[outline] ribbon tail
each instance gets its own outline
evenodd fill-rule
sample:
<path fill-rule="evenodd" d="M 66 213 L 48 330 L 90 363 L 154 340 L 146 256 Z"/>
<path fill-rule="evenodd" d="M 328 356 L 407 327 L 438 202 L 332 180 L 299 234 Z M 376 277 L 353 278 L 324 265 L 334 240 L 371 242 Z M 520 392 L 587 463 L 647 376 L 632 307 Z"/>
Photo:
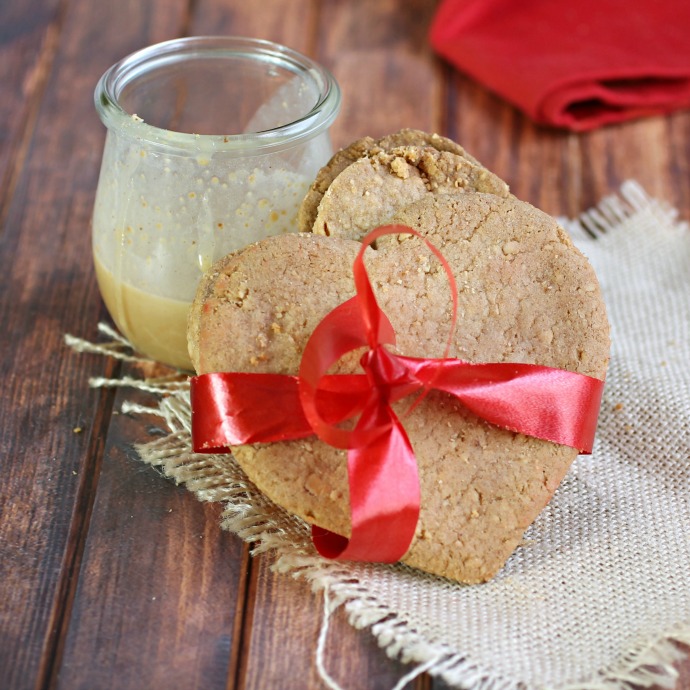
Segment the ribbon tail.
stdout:
<path fill-rule="evenodd" d="M 583 453 L 591 453 L 593 446 L 604 381 L 574 372 L 538 365 L 519 363 L 470 363 L 459 360 L 427 360 L 400 357 L 422 384 L 454 395 L 465 407 L 484 420 L 501 427 L 534 437 L 573 447 Z"/>
<path fill-rule="evenodd" d="M 536 366 L 520 365 L 516 368 L 515 376 L 499 386 L 483 382 L 457 397 L 476 414 L 489 422 L 510 430 L 575 448 L 581 453 L 588 454 L 592 452 L 598 416 L 604 384 L 601 380 L 567 371 Z"/>
<path fill-rule="evenodd" d="M 312 527 L 312 538 L 315 546 L 321 555 L 333 559 L 373 562 L 396 562 L 404 556 L 413 540 L 419 516 L 420 500 L 419 480 L 416 460 L 409 440 L 401 423 L 387 405 L 376 404 L 377 411 L 365 410 L 354 432 L 355 446 L 348 451 L 348 469 L 352 527 L 349 539 L 317 526 Z M 373 440 L 368 436 L 366 445 L 356 444 L 357 431 L 367 431 L 375 427 L 385 429 Z"/>
<path fill-rule="evenodd" d="M 190 393 L 192 412 L 192 444 L 195 452 L 215 453 L 228 452 L 232 445 L 286 441 L 309 436 L 314 433 L 301 408 L 298 377 L 265 373 L 218 372 L 190 377 Z M 358 414 L 367 402 L 369 391 L 369 384 L 364 374 L 325 376 L 321 381 L 322 387 L 315 392 L 315 399 L 326 423 L 335 424 Z"/>
<path fill-rule="evenodd" d="M 192 414 L 192 444 L 194 452 L 209 453 L 229 452 L 231 446 L 251 443 L 281 441 L 305 437 L 313 433 L 307 420 L 301 412 L 297 379 L 289 376 L 266 374 L 211 373 L 190 378 L 190 395 Z"/>

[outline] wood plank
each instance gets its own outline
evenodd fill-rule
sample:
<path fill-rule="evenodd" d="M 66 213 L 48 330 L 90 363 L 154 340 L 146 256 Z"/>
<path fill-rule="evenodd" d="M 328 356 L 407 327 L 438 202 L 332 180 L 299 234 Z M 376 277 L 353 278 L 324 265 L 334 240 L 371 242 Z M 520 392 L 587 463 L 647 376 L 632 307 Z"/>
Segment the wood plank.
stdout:
<path fill-rule="evenodd" d="M 364 135 L 381 136 L 403 127 L 416 127 L 427 130 L 438 129 L 440 123 L 441 73 L 426 45 L 425 26 L 430 16 L 431 3 L 421 1 L 387 0 L 375 3 L 359 0 L 347 3 L 325 0 L 319 4 L 318 25 L 314 27 L 312 56 L 332 70 L 343 91 L 343 109 L 332 130 L 334 145 L 339 148 Z M 246 690 L 279 687 L 283 690 L 314 690 L 324 687 L 317 673 L 314 656 L 323 612 L 321 597 L 311 593 L 307 584 L 270 571 L 270 556 L 256 559 L 253 566 L 251 591 L 240 672 L 235 688 Z M 390 688 L 410 669 L 401 663 L 389 660 L 368 631 L 355 631 L 341 609 L 332 617 L 325 657 L 326 670 L 344 687 Z M 269 38 L 295 45 L 285 33 L 280 39 L 264 33 Z M 421 690 L 427 681 L 420 679 L 413 686 Z M 311 29 L 311 21 L 306 16 L 304 26 Z"/>
<path fill-rule="evenodd" d="M 16 690 L 40 687 L 50 679 L 53 655 L 66 614 L 65 606 L 74 585 L 102 449 L 102 432 L 107 425 L 110 406 L 109 397 L 85 388 L 89 376 L 113 371 L 103 359 L 68 356 L 62 341 L 64 332 L 92 335 L 101 310 L 91 267 L 89 224 L 104 132 L 91 107 L 93 87 L 102 70 L 136 44 L 169 34 L 162 12 L 153 28 L 142 9 L 137 32 L 132 30 L 118 3 L 63 2 L 54 61 L 44 55 L 41 68 L 27 76 L 23 116 L 32 123 L 25 142 L 6 153 L 12 184 L 3 188 L 4 227 L 0 241 L 0 312 L 4 325 L 0 338 L 4 387 L 0 411 L 4 423 L 0 432 L 4 483 L 0 540 L 8 551 L 0 563 L 0 616 L 2 623 L 0 666 L 4 683 Z M 14 31 L 23 38 L 22 51 L 33 49 L 35 63 L 46 32 L 29 32 L 32 22 L 51 21 L 53 5 L 34 1 L 2 26 L 3 43 L 8 46 Z M 161 3 L 172 18 L 171 2 Z M 42 97 L 39 103 L 31 103 L 34 93 Z M 46 83 L 44 95 L 37 86 Z"/>
<path fill-rule="evenodd" d="M 99 431 L 107 422 L 110 406 L 108 397 L 84 391 L 82 376 L 104 372 L 103 367 L 85 362 L 77 373 L 70 365 L 54 367 L 54 354 L 62 348 L 59 336 L 48 333 L 45 315 L 42 320 L 43 333 L 32 333 L 28 326 L 22 344 L 40 353 L 40 357 L 12 356 L 6 337 L 0 335 L 0 346 L 8 355 L 1 375 L 8 383 L 4 390 L 1 414 L 4 422 L 0 442 L 5 490 L 0 508 L 0 540 L 3 545 L 3 557 L 0 563 L 0 664 L 7 687 L 19 689 L 41 687 L 45 656 L 51 654 L 56 642 L 56 630 L 64 613 L 63 603 L 78 561 L 77 546 L 70 523 L 72 519 L 81 521 L 88 515 L 92 486 L 98 471 L 98 459 L 102 450 Z M 64 281 L 62 285 L 52 284 L 57 298 L 46 303 L 59 313 L 59 302 L 71 285 Z M 7 318 L 10 332 L 19 332 L 25 324 L 21 318 Z M 59 377 L 61 389 L 57 395 L 50 391 L 56 391 Z"/>
<path fill-rule="evenodd" d="M 130 442 L 145 435 L 145 429 L 118 415 L 108 430 L 109 445 L 97 495 L 80 582 L 71 615 L 61 632 L 66 646 L 56 649 L 58 657 L 46 678 L 47 686 L 68 688 L 121 686 L 122 681 L 133 687 L 159 687 L 161 683 L 183 687 L 224 687 L 234 637 L 235 603 L 243 598 L 236 590 L 244 585 L 242 544 L 217 530 L 218 508 L 199 505 L 191 494 L 172 485 L 122 453 Z M 137 47 L 177 36 L 188 23 L 187 3 L 164 1 L 122 10 L 122 6 L 112 2 L 107 15 L 102 8 L 79 2 L 74 6 L 71 45 L 81 46 L 82 55 L 75 54 L 73 66 L 77 66 L 101 39 L 100 32 L 112 30 L 114 35 L 102 64 L 88 80 L 89 96 L 101 71 Z M 139 29 L 136 33 L 126 28 L 130 22 Z M 96 121 L 98 136 L 102 139 L 102 127 Z M 99 164 L 102 146 L 95 149 Z M 128 516 L 117 514 L 126 505 Z M 89 189 L 92 202 L 95 180 Z M 140 554 L 150 554 L 152 558 L 136 558 Z M 218 598 L 223 605 L 213 606 Z"/>
<path fill-rule="evenodd" d="M 123 390 L 118 393 L 103 464 L 78 587 L 55 688 L 69 690 L 77 688 L 159 688 L 163 687 L 225 689 L 243 603 L 247 553 L 240 539 L 219 529 L 221 507 L 217 504 L 202 504 L 185 488 L 176 486 L 142 463 L 131 445 L 134 440 L 145 441 L 160 425 L 159 418 L 133 417 L 116 413 L 124 400 L 151 405 L 151 396 L 137 391 Z"/>
<path fill-rule="evenodd" d="M 648 118 L 614 127 L 604 128 L 584 135 L 581 139 L 583 162 L 582 178 L 586 194 L 582 204 L 593 205 L 605 194 L 617 191 L 620 184 L 627 179 L 636 179 L 651 195 L 667 201 L 677 208 L 683 218 L 690 218 L 690 197 L 687 183 L 688 155 L 688 132 L 690 128 L 690 112 L 684 111 L 667 118 Z"/>
<path fill-rule="evenodd" d="M 317 4 L 309 0 L 267 0 L 260 5 L 222 0 L 202 0 L 195 4 L 186 31 L 191 35 L 205 35 L 214 34 L 250 36 L 282 44 L 308 55 L 312 54 L 317 14 Z M 291 659 L 302 654 L 302 647 L 298 645 L 300 636 L 278 640 L 276 647 L 252 646 L 249 641 L 256 630 L 267 631 L 275 627 L 285 632 L 285 626 L 276 626 L 275 610 L 268 611 L 267 617 L 258 619 L 256 628 L 253 627 L 254 600 L 256 595 L 258 574 L 267 560 L 260 558 L 248 564 L 246 585 L 248 590 L 238 602 L 235 620 L 237 626 L 228 666 L 227 689 L 233 688 L 240 684 L 248 666 L 252 668 L 272 667 L 275 658 Z M 286 578 L 280 578 L 276 585 L 273 602 L 279 612 L 285 608 L 281 602 L 291 602 L 290 591 L 285 592 Z M 276 687 L 283 687 L 284 677 L 279 676 Z M 288 630 L 293 630 L 296 626 L 291 622 Z M 276 648 L 282 650 L 279 657 L 275 652 Z M 311 597 L 307 590 L 302 596 Z M 265 664 L 268 657 L 271 664 Z"/>
<path fill-rule="evenodd" d="M 669 195 L 667 191 L 662 192 L 662 197 L 673 204 L 679 211 L 681 219 L 690 220 L 690 186 L 687 182 L 690 178 L 690 157 L 687 152 L 690 147 L 690 114 L 686 112 L 680 112 L 669 116 L 667 120 L 669 135 L 668 145 L 670 149 L 670 157 L 668 173 L 673 194 Z"/>
<path fill-rule="evenodd" d="M 325 0 L 321 4 L 316 57 L 332 70 L 343 91 L 343 105 L 341 113 L 332 130 L 334 145 L 339 148 L 364 135 L 378 137 L 408 127 L 438 132 L 442 125 L 443 74 L 428 45 L 426 33 L 435 5 L 423 0 L 408 2 L 389 0 L 373 3 L 362 0 L 344 3 L 333 0 Z"/>
<path fill-rule="evenodd" d="M 252 37 L 280 43 L 305 54 L 312 55 L 319 3 L 312 0 L 263 0 L 259 3 L 241 2 L 234 0 L 198 0 L 193 5 L 193 11 L 186 31 L 191 35 L 232 35 Z"/>
<path fill-rule="evenodd" d="M 60 32 L 61 17 L 59 0 L 38 0 L 29 5 L 21 0 L 7 0 L 0 5 L 0 83 L 2 87 L 2 97 L 0 101 L 0 122 L 2 126 L 0 138 L 0 227 L 2 227 L 19 173 L 22 169 L 28 143 L 34 128 L 37 110 L 51 69 Z"/>
<path fill-rule="evenodd" d="M 217 508 L 199 505 L 191 494 L 175 487 L 122 453 L 128 443 L 145 436 L 145 426 L 116 415 L 108 432 L 108 446 L 84 558 L 83 567 L 56 687 L 144 687 L 225 688 L 228 677 L 233 678 L 237 672 L 248 558 L 246 549 L 237 539 L 220 531 Z M 257 12 L 249 12 L 246 3 L 194 3 L 194 15 L 184 15 L 179 34 L 230 33 L 258 35 L 285 43 L 285 24 L 275 20 L 275 33 L 254 33 Z M 127 505 L 132 518 L 117 515 L 120 505 Z M 129 555 L 150 552 L 152 557 L 137 560 Z M 126 563 L 127 575 L 120 572 Z"/>
<path fill-rule="evenodd" d="M 322 690 L 325 686 L 318 674 L 316 663 L 316 651 L 323 618 L 323 598 L 321 593 L 313 594 L 307 582 L 271 572 L 270 556 L 255 559 L 253 567 L 257 570 L 257 578 L 252 578 L 251 617 L 250 637 L 246 642 L 247 649 L 236 686 L 238 690 L 262 690 L 266 688 L 279 688 L 283 690 Z M 366 688 L 370 690 L 389 690 L 410 668 L 399 662 L 389 659 L 379 647 L 369 630 L 357 631 L 347 622 L 345 610 L 341 607 L 330 618 L 324 652 L 324 667 L 329 676 L 343 688 Z M 422 690 L 419 684 L 408 687 Z"/>

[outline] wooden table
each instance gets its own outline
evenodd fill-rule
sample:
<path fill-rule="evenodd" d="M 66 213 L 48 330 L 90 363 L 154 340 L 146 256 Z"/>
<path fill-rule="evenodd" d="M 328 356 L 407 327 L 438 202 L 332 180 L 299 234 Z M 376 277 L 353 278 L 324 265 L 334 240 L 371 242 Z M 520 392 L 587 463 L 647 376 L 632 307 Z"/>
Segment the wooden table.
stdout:
<path fill-rule="evenodd" d="M 219 506 L 202 503 L 138 461 L 130 443 L 147 438 L 147 424 L 117 412 L 128 393 L 88 389 L 89 376 L 117 376 L 121 368 L 103 356 L 73 354 L 62 342 L 65 332 L 94 339 L 98 320 L 107 318 L 98 294 L 91 262 L 89 224 L 105 132 L 92 107 L 93 86 L 105 68 L 135 49 L 169 38 L 197 34 L 242 34 L 275 40 L 311 55 L 331 68 L 343 88 L 344 108 L 332 131 L 336 147 L 365 134 L 382 135 L 406 126 L 438 131 L 454 138 L 508 182 L 516 195 L 554 214 L 575 215 L 634 177 L 652 194 L 670 202 L 690 219 L 690 111 L 578 135 L 538 128 L 509 105 L 431 56 L 426 33 L 436 3 L 432 0 L 144 0 L 3 0 L 0 6 L 0 343 L 2 379 L 0 449 L 0 687 L 10 690 L 141 689 L 309 689 L 322 687 L 312 659 L 323 606 L 303 582 L 270 572 L 267 557 L 250 558 L 244 543 L 219 529 Z M 352 631 L 341 612 L 333 621 L 326 652 L 330 674 L 347 688 L 390 688 L 409 668 L 386 658 L 368 633 Z M 445 687 L 441 682 L 422 676 L 412 684 L 418 690 Z M 685 662 L 676 690 L 690 688 L 690 662 Z"/>

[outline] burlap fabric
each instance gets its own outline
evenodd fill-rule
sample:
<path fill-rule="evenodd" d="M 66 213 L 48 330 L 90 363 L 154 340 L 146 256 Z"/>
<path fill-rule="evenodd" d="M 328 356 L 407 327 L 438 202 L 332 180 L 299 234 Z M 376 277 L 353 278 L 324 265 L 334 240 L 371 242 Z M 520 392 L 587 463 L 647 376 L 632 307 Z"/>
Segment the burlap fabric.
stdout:
<path fill-rule="evenodd" d="M 328 659 L 322 656 L 329 612 L 344 604 L 353 626 L 370 629 L 388 653 L 415 664 L 399 686 L 423 670 L 442 677 L 448 685 L 477 690 L 601 690 L 674 681 L 673 663 L 683 654 L 678 642 L 690 643 L 690 232 L 668 207 L 646 196 L 637 184 L 626 182 L 618 196 L 609 198 L 577 220 L 564 222 L 577 244 L 590 259 L 600 278 L 612 326 L 612 353 L 594 454 L 579 457 L 552 501 L 529 530 L 524 541 L 499 575 L 486 585 L 464 586 L 405 567 L 327 562 L 313 552 L 306 525 L 266 500 L 247 480 L 229 456 L 203 456 L 190 453 L 188 389 L 184 382 L 93 381 L 93 385 L 133 385 L 151 390 L 158 397 L 154 407 L 125 406 L 127 413 L 153 412 L 165 417 L 171 435 L 137 447 L 144 462 L 157 466 L 202 499 L 225 503 L 222 526 L 255 543 L 255 552 L 272 552 L 276 569 L 301 575 L 326 594 L 326 614 L 316 662 L 326 685 L 337 687 L 327 674 Z M 125 342 L 116 340 L 108 351 L 120 357 Z M 89 349 L 85 343 L 71 339 L 73 347 Z"/>

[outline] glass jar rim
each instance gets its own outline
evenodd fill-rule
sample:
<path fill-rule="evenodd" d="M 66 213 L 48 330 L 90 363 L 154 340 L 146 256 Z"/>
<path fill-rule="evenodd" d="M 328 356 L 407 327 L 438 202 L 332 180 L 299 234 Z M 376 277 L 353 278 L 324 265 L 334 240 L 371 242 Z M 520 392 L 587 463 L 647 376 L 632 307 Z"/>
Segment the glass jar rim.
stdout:
<path fill-rule="evenodd" d="M 108 129 L 115 129 L 132 137 L 171 150 L 202 152 L 211 153 L 217 151 L 239 156 L 283 150 L 315 137 L 331 126 L 340 109 L 341 92 L 337 82 L 329 70 L 302 54 L 290 48 L 267 40 L 237 36 L 192 36 L 157 43 L 132 53 L 110 67 L 101 77 L 94 91 L 95 107 L 102 121 Z M 119 97 L 125 87 L 147 71 L 175 57 L 186 56 L 194 58 L 204 56 L 251 58 L 280 65 L 297 74 L 308 74 L 318 89 L 317 102 L 306 115 L 284 125 L 263 131 L 237 134 L 199 134 L 167 130 L 147 123 L 133 113 L 129 113 L 120 105 Z"/>

